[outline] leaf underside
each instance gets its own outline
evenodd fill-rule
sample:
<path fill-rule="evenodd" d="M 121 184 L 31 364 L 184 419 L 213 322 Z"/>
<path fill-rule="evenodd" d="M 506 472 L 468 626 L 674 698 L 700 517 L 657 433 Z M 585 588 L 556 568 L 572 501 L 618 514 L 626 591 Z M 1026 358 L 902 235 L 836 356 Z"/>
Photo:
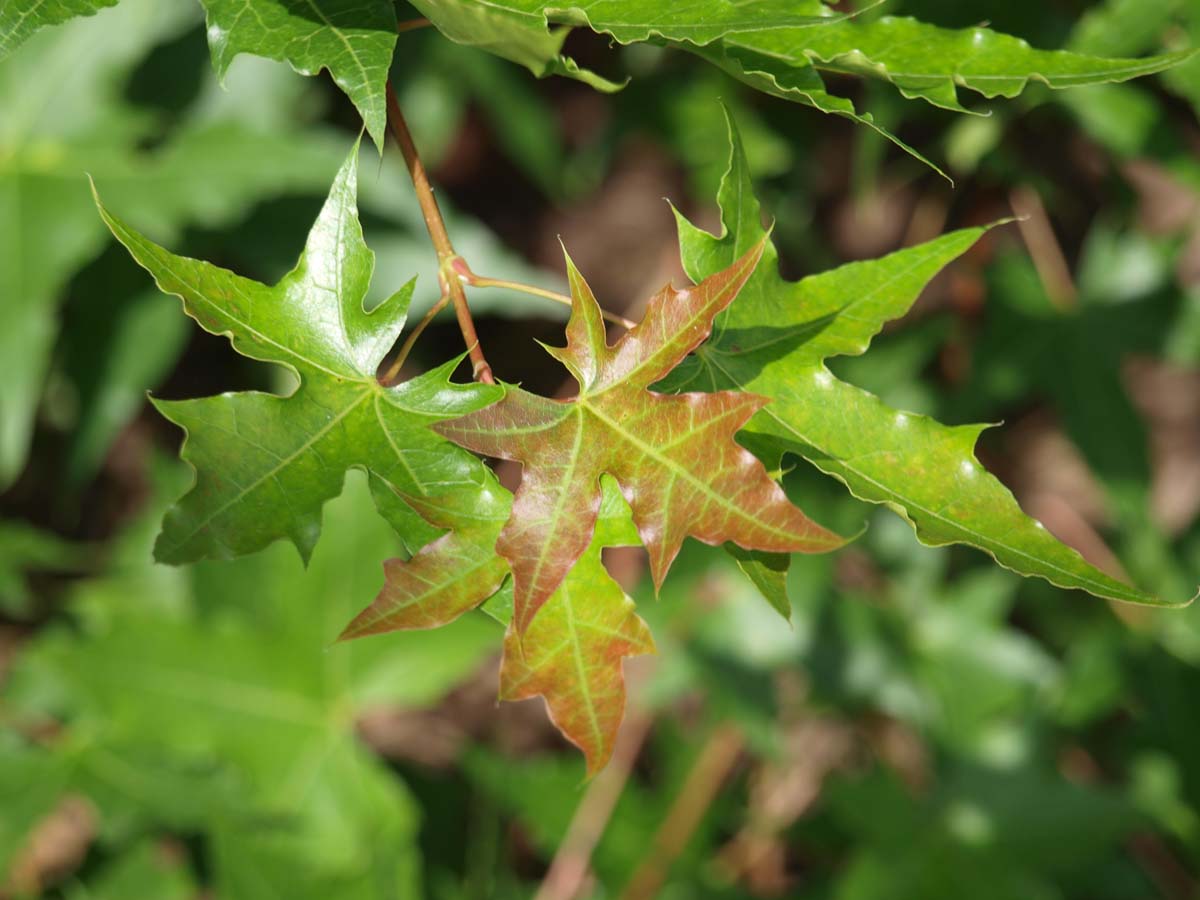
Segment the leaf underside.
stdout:
<path fill-rule="evenodd" d="M 1190 50 L 1139 59 L 1113 59 L 1066 51 L 1040 51 L 1020 39 L 984 28 L 947 29 L 905 17 L 883 17 L 870 22 L 837 13 L 820 0 L 774 0 L 753 4 L 736 4 L 712 0 L 681 10 L 666 4 L 656 7 L 629 0 L 582 0 L 569 4 L 532 0 L 415 0 L 414 5 L 451 40 L 480 48 L 523 65 L 537 75 L 562 74 L 597 84 L 596 76 L 580 68 L 560 51 L 569 27 L 584 27 L 623 43 L 651 42 L 692 51 L 758 90 L 857 121 L 876 130 L 918 158 L 924 158 L 857 110 L 850 100 L 828 92 L 821 72 L 847 73 L 891 82 L 905 97 L 922 99 L 938 107 L 967 112 L 959 98 L 960 87 L 990 98 L 1018 96 L 1031 81 L 1057 88 L 1122 81 L 1173 67 L 1193 55 Z"/>
<path fill-rule="evenodd" d="M 209 46 L 218 75 L 223 75 L 238 53 L 249 53 L 285 62 L 302 74 L 315 74 L 325 68 L 356 106 L 373 140 L 382 149 L 386 125 L 386 81 L 397 39 L 395 12 L 391 0 L 268 0 L 201 0 L 207 13 Z"/>

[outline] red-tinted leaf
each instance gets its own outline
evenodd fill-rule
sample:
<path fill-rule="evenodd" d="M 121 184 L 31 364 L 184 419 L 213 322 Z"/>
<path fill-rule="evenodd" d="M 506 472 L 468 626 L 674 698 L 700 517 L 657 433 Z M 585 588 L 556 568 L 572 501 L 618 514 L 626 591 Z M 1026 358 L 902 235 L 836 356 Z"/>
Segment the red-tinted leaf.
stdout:
<path fill-rule="evenodd" d="M 755 267 L 764 247 L 762 242 L 731 265 L 688 290 L 663 289 L 650 300 L 644 320 L 610 347 L 606 343 L 601 311 L 586 283 L 568 260 L 573 302 L 566 347 L 549 351 L 569 368 L 581 386 L 578 398 L 568 401 L 549 400 L 510 386 L 501 401 L 482 410 L 435 426 L 440 433 L 479 453 L 523 462 L 524 476 L 496 549 L 513 567 L 515 597 L 514 623 L 522 634 L 591 542 L 601 497 L 600 477 L 612 474 L 630 504 L 637 529 L 649 553 L 653 580 L 660 585 L 686 535 L 714 544 L 731 541 L 747 549 L 780 552 L 822 552 L 841 546 L 843 539 L 812 522 L 790 503 L 759 461 L 733 440 L 736 432 L 766 401 L 754 395 L 738 392 L 665 395 L 648 390 L 709 336 L 713 318 L 730 304 Z"/>
<path fill-rule="evenodd" d="M 608 762 L 625 707 L 624 658 L 656 651 L 648 626 L 636 613 L 634 604 L 603 569 L 598 542 L 592 544 L 523 635 L 517 632 L 515 620 L 506 634 L 500 686 L 501 699 L 514 701 L 544 695 L 552 721 L 586 756 L 589 777 Z"/>

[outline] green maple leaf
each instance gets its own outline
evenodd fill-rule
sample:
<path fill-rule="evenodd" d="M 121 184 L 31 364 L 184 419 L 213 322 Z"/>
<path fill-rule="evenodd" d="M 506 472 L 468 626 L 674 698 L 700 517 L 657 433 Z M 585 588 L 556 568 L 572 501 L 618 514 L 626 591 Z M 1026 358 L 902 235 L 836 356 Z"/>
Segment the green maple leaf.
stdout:
<path fill-rule="evenodd" d="M 779 276 L 773 247 L 742 291 L 742 299 L 718 321 L 715 335 L 671 381 L 671 388 L 737 389 L 756 392 L 772 400 L 750 423 L 747 430 L 780 453 L 794 452 L 843 482 L 857 498 L 889 506 L 911 523 L 926 544 L 966 543 L 986 551 L 1002 565 L 1024 575 L 1039 576 L 1061 587 L 1077 588 L 1105 598 L 1155 605 L 1174 605 L 1121 582 L 1091 566 L 1023 512 L 1010 492 L 978 463 L 972 452 L 983 425 L 946 426 L 930 418 L 893 409 L 871 394 L 835 378 L 822 363 L 829 356 L 862 354 L 884 323 L 905 313 L 931 278 L 978 239 L 985 229 L 966 229 L 877 260 L 852 264 L 791 284 Z M 737 129 L 730 118 L 731 162 L 719 191 L 724 231 L 719 238 L 699 229 L 677 214 L 684 267 L 694 279 L 719 270 L 765 237 Z"/>
<path fill-rule="evenodd" d="M 177 402 L 155 402 L 162 413 L 189 433 L 183 455 L 197 470 L 196 486 L 167 514 L 155 551 L 159 560 L 174 563 L 235 556 L 257 550 L 280 538 L 288 538 L 307 560 L 319 536 L 322 503 L 340 493 L 346 470 L 355 466 L 370 473 L 380 508 L 411 546 L 420 547 L 434 532 L 394 497 L 394 491 L 419 496 L 456 489 L 480 489 L 486 482 L 483 467 L 430 430 L 429 423 L 479 407 L 499 395 L 499 389 L 480 385 L 457 385 L 448 381 L 456 360 L 394 387 L 382 387 L 375 370 L 400 333 L 412 290 L 411 282 L 368 314 L 362 307 L 375 259 L 363 240 L 356 209 L 357 146 L 342 167 L 296 267 L 277 284 L 269 287 L 205 262 L 179 257 L 155 244 L 100 206 L 105 223 L 164 291 L 182 297 L 185 311 L 208 331 L 229 336 L 235 349 L 246 356 L 287 366 L 299 376 L 300 385 L 289 397 L 250 392 Z"/>
<path fill-rule="evenodd" d="M 601 475 L 613 475 L 630 505 L 636 527 L 646 547 L 655 584 L 660 586 L 686 535 L 711 543 L 733 542 L 744 548 L 777 552 L 826 552 L 844 541 L 811 521 L 792 505 L 755 457 L 734 442 L 733 435 L 766 402 L 761 397 L 739 392 L 666 396 L 648 390 L 708 336 L 713 318 L 732 302 L 754 269 L 764 246 L 762 242 L 692 288 L 680 291 L 668 285 L 650 300 L 644 320 L 609 347 L 599 306 L 577 270 L 567 261 L 573 304 L 565 348 L 548 350 L 570 370 L 581 387 L 578 398 L 558 402 L 507 386 L 503 399 L 487 408 L 433 426 L 441 433 L 478 453 L 522 462 L 525 472 L 510 515 L 495 548 L 511 565 L 514 581 L 514 625 L 522 634 L 591 542 L 602 499 Z"/>
<path fill-rule="evenodd" d="M 386 126 L 386 80 L 397 38 L 394 8 L 390 0 L 201 0 L 207 13 L 209 43 L 216 71 L 223 77 L 234 57 L 244 52 L 286 62 L 302 74 L 313 75 L 325 68 L 358 109 L 374 142 L 382 148 Z"/>

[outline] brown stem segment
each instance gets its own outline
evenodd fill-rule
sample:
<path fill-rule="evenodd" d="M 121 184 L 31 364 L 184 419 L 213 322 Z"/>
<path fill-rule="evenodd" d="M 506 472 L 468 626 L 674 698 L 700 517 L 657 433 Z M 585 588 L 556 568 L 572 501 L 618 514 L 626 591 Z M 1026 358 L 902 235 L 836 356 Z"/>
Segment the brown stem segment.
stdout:
<path fill-rule="evenodd" d="M 522 283 L 480 276 L 475 274 L 461 257 L 451 261 L 450 269 L 468 285 L 475 287 L 506 289 L 551 300 L 566 306 L 573 306 L 572 298 L 561 293 Z M 621 326 L 627 330 L 631 330 L 637 324 L 619 315 L 602 309 L 601 314 L 605 320 Z"/>
<path fill-rule="evenodd" d="M 447 269 L 456 257 L 431 185 L 395 96 L 390 82 L 387 86 L 388 126 L 404 157 L 430 238 L 437 253 L 439 264 L 439 279 L 442 289 L 449 297 L 454 306 L 456 317 L 471 359 L 475 379 L 486 384 L 495 384 L 490 367 L 481 349 L 462 284 L 458 278 L 447 273 Z"/>

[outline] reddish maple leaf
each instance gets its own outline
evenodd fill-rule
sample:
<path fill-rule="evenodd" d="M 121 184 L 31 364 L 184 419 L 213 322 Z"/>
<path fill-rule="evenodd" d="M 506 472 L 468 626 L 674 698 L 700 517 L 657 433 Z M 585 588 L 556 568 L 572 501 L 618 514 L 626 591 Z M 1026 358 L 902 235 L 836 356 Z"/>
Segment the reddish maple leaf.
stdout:
<path fill-rule="evenodd" d="M 762 242 L 728 268 L 683 291 L 665 287 L 649 301 L 643 321 L 609 347 L 599 305 L 576 268 L 567 260 L 573 303 L 565 348 L 546 348 L 569 369 L 580 385 L 579 396 L 569 401 L 550 400 L 507 385 L 503 399 L 485 409 L 432 426 L 446 437 L 481 454 L 522 462 L 524 471 L 511 514 L 496 543 L 496 551 L 509 561 L 514 577 L 514 623 L 522 634 L 590 543 L 601 502 L 601 474 L 613 475 L 632 509 L 635 525 L 648 551 L 653 578 L 658 587 L 688 534 L 712 545 L 731 541 L 746 549 L 779 552 L 825 552 L 845 541 L 811 521 L 791 503 L 760 462 L 734 441 L 734 435 L 767 400 L 755 395 L 734 391 L 665 395 L 648 390 L 709 336 L 714 317 L 732 303 L 764 252 Z"/>

